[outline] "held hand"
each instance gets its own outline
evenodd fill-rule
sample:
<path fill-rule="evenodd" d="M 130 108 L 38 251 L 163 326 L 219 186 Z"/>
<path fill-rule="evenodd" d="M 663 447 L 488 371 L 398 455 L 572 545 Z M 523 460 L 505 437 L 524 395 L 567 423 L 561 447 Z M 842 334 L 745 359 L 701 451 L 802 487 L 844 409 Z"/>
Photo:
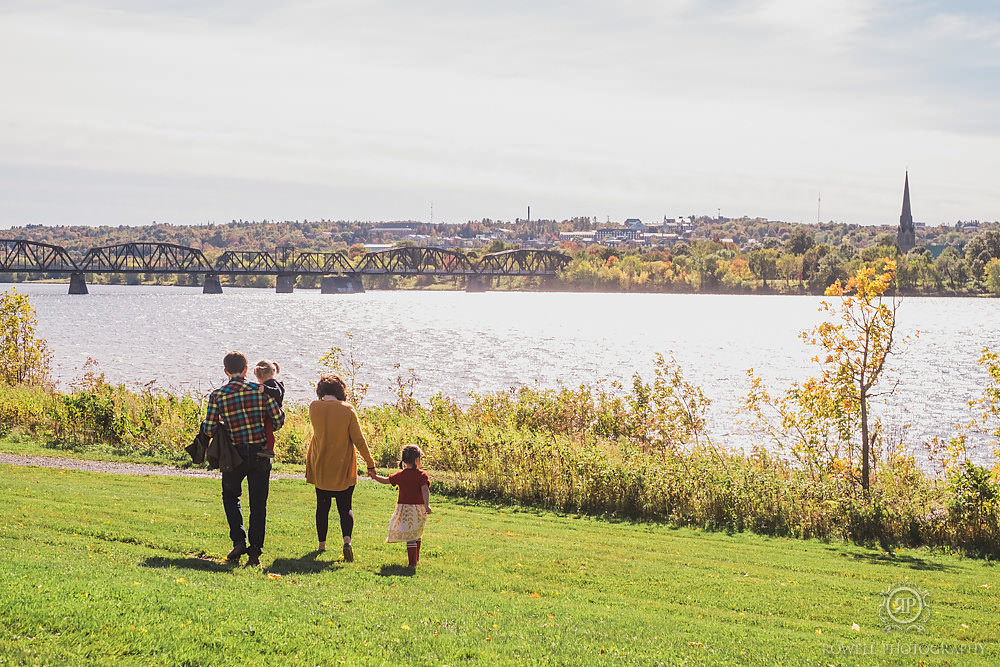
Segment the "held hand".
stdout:
<path fill-rule="evenodd" d="M 368 476 L 373 480 L 377 478 L 377 473 L 376 468 L 372 467 L 368 467 L 367 472 Z"/>
<path fill-rule="evenodd" d="M 430 506 L 429 505 L 425 505 L 425 513 L 427 514 L 431 514 L 432 512 L 432 510 Z"/>

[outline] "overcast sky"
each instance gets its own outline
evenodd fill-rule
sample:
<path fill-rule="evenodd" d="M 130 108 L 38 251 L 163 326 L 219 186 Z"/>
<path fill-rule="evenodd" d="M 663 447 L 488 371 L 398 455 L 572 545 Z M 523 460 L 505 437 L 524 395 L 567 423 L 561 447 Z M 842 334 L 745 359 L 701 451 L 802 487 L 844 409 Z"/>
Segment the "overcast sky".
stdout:
<path fill-rule="evenodd" d="M 659 219 L 691 214 L 747 215 L 802 222 L 898 223 L 904 171 L 909 168 L 914 219 L 932 224 L 1000 217 L 1000 5 L 991 0 L 938 2 L 909 0 L 515 0 L 327 1 L 209 0 L 0 1 L 0 227 L 28 224 L 186 224 L 247 219 L 429 220 L 450 222 L 524 217 L 530 204 L 532 218 Z"/>

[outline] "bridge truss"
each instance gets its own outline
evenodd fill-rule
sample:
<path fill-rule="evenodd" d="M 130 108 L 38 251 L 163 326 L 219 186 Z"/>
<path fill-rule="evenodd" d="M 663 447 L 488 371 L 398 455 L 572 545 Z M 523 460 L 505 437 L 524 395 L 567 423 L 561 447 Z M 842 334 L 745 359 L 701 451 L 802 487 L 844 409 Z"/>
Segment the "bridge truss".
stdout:
<path fill-rule="evenodd" d="M 351 274 L 356 272 L 355 268 L 350 262 L 345 252 L 324 253 L 320 252 L 303 252 L 298 254 L 289 266 L 290 272 L 302 274 L 319 274 L 323 275 L 344 274 Z"/>
<path fill-rule="evenodd" d="M 460 252 L 435 248 L 411 246 L 373 252 L 363 256 L 356 269 L 357 273 L 372 275 L 466 275 L 476 273 L 466 256 Z"/>
<path fill-rule="evenodd" d="M 79 271 L 77 265 L 64 248 L 55 245 L 25 240 L 0 240 L 0 272 L 34 272 L 57 273 L 74 273 Z"/>
<path fill-rule="evenodd" d="M 115 245 L 93 248 L 87 252 L 79 266 L 81 271 L 89 273 L 159 273 L 163 274 L 190 273 L 207 273 L 212 271 L 211 265 L 200 250 L 169 243 L 127 243 Z"/>
<path fill-rule="evenodd" d="M 570 258 L 566 255 L 558 252 L 541 250 L 508 250 L 484 255 L 476 265 L 476 271 L 482 276 L 520 276 L 553 275 L 568 265 Z"/>
<path fill-rule="evenodd" d="M 215 261 L 214 272 L 221 274 L 237 274 L 274 275 L 285 272 L 272 255 L 265 251 L 226 251 Z"/>

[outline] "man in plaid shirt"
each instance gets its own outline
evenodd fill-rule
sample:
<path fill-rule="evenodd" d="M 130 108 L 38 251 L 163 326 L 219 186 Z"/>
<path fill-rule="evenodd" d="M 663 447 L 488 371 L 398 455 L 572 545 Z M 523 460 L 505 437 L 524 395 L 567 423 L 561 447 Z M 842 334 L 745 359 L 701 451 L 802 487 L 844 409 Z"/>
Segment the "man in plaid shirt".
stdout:
<path fill-rule="evenodd" d="M 274 400 L 262 392 L 259 385 L 247 382 L 245 378 L 248 366 L 246 357 L 241 352 L 231 352 L 224 357 L 224 369 L 230 379 L 227 384 L 211 392 L 208 400 L 207 415 L 200 429 L 210 437 L 220 426 L 227 429 L 233 443 L 244 462 L 234 470 L 222 472 L 222 489 L 223 503 L 233 546 L 226 559 L 236 563 L 244 553 L 248 554 L 248 566 L 258 565 L 265 538 L 266 512 L 271 464 L 270 457 L 258 455 L 266 441 L 264 418 L 270 416 L 274 430 L 280 429 L 285 419 L 284 413 Z M 240 500 L 243 478 L 247 480 L 250 509 L 248 533 L 244 531 Z"/>

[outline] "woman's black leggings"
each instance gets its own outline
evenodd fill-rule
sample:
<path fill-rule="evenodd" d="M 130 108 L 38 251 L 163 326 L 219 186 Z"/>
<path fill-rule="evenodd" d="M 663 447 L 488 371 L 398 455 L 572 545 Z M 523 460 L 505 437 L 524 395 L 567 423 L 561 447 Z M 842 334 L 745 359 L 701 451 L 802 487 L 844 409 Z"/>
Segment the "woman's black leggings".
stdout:
<path fill-rule="evenodd" d="M 352 506 L 352 497 L 355 486 L 353 486 L 341 491 L 327 491 L 316 488 L 317 505 L 315 518 L 318 538 L 319 542 L 325 542 L 327 537 L 329 512 L 331 507 L 331 500 L 335 499 L 340 519 L 340 523 L 343 536 L 348 537 L 352 535 L 354 522 Z"/>

